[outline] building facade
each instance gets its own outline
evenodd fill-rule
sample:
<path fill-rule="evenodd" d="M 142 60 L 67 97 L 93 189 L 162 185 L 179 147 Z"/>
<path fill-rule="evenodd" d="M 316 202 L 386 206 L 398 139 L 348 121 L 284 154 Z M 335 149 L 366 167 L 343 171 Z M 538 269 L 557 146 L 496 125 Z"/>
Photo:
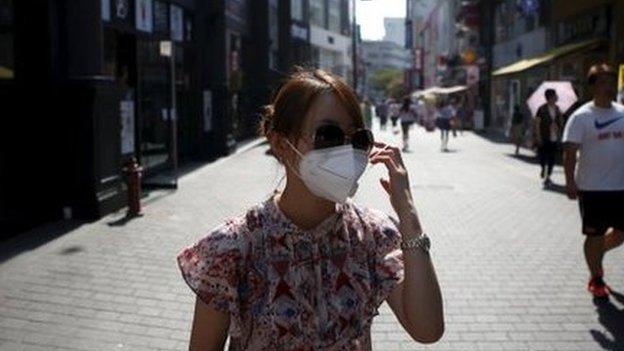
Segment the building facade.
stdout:
<path fill-rule="evenodd" d="M 83 219 L 95 219 L 126 206 L 127 190 L 123 168 L 134 156 L 143 168 L 143 187 L 176 187 L 179 166 L 187 161 L 208 160 L 233 152 L 238 142 L 256 134 L 260 110 L 291 65 L 309 58 L 310 35 L 306 22 L 293 18 L 290 0 L 222 0 L 216 1 L 172 0 L 90 0 L 70 2 L 43 1 L 32 7 L 25 1 L 0 0 L 0 96 L 6 128 L 0 128 L 0 233 L 7 235 L 65 215 Z"/>
<path fill-rule="evenodd" d="M 310 59 L 314 66 L 330 71 L 346 79 L 349 83 L 353 84 L 353 46 L 351 13 L 350 9 L 351 5 L 351 1 L 339 0 L 308 0 L 309 13 L 310 36 L 309 41 L 311 50 L 310 55 Z"/>
<path fill-rule="evenodd" d="M 511 112 L 515 104 L 519 105 L 526 115 L 530 114 L 525 103 L 536 88 L 545 80 L 571 81 L 581 100 L 589 99 L 585 77 L 590 65 L 601 62 L 609 62 L 617 66 L 622 60 L 624 49 L 621 42 L 624 32 L 621 23 L 624 19 L 623 8 L 623 1 L 579 1 L 571 2 L 555 0 L 551 1 L 524 1 L 519 4 L 515 1 L 504 1 L 495 8 L 495 43 L 492 60 L 493 68 L 490 91 L 491 95 L 490 111 L 491 115 L 490 128 L 504 133 L 509 127 Z"/>
<path fill-rule="evenodd" d="M 398 45 L 404 47 L 406 44 L 406 37 L 405 35 L 406 31 L 405 18 L 384 18 L 384 23 L 385 33 L 383 41 L 388 41 L 393 42 Z"/>

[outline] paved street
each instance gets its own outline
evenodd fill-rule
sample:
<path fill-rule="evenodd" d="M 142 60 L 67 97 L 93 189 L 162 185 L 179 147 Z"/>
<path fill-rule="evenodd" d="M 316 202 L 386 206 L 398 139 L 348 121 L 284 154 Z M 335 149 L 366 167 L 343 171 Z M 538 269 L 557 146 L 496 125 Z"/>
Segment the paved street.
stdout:
<path fill-rule="evenodd" d="M 438 135 L 418 130 L 412 137 L 412 151 L 404 156 L 411 178 L 414 193 L 423 224 L 433 241 L 433 256 L 444 295 L 446 322 L 446 333 L 441 341 L 431 346 L 423 346 L 410 341 L 385 304 L 373 325 L 374 350 L 624 350 L 624 295 L 613 296 L 609 303 L 595 304 L 585 290 L 587 275 L 581 251 L 582 243 L 577 205 L 559 191 L 543 191 L 538 178 L 539 168 L 528 159 L 511 157 L 512 146 L 492 142 L 469 132 L 450 140 L 451 153 L 440 153 Z M 42 228 L 12 242 L 1 244 L 0 279 L 0 350 L 185 350 L 188 344 L 194 297 L 181 278 L 175 262 L 176 254 L 223 220 L 266 198 L 280 179 L 280 166 L 264 153 L 268 147 L 261 145 L 197 169 L 181 178 L 178 192 L 154 192 L 147 198 L 144 217 L 123 224 L 121 212 L 91 224 L 61 223 Z M 356 200 L 391 212 L 391 206 L 377 180 L 385 172 L 381 165 L 366 172 Z M 615 290 L 624 292 L 624 252 L 623 248 L 606 257 L 606 278 Z M 398 142 L 398 137 L 382 131 L 381 139 Z M 557 184 L 563 183 L 562 169 L 558 167 L 554 179 Z"/>

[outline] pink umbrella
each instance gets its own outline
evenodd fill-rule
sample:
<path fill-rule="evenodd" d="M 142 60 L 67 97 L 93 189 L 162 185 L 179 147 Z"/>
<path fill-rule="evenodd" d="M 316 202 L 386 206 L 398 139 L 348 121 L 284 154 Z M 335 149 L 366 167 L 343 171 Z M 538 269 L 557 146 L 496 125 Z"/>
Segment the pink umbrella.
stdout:
<path fill-rule="evenodd" d="M 578 100 L 578 98 L 570 81 L 544 81 L 530 97 L 527 101 L 527 105 L 532 113 L 532 116 L 536 116 L 538 108 L 546 103 L 545 92 L 548 89 L 554 89 L 558 97 L 557 104 L 563 114 Z"/>

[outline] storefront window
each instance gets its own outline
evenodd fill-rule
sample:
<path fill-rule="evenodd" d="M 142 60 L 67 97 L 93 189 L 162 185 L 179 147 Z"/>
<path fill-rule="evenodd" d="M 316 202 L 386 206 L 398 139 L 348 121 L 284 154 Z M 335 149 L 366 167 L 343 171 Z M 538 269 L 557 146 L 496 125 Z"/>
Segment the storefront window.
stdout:
<path fill-rule="evenodd" d="M 269 3 L 269 11 L 268 15 L 269 19 L 269 36 L 270 40 L 269 57 L 269 67 L 272 69 L 277 69 L 278 62 L 279 56 L 279 44 L 278 7 L 277 0 L 271 0 Z"/>
<path fill-rule="evenodd" d="M 310 0 L 310 20 L 311 24 L 321 27 L 325 28 L 326 19 L 325 12 L 325 0 Z"/>
<path fill-rule="evenodd" d="M 341 5 L 340 0 L 329 0 L 329 16 L 328 20 L 329 30 L 334 32 L 341 33 Z"/>
<path fill-rule="evenodd" d="M 141 146 L 142 164 L 149 169 L 161 169 L 169 164 L 170 160 L 171 136 L 171 122 L 172 112 L 170 103 L 171 99 L 170 58 L 161 55 L 160 44 L 159 40 L 140 40 L 138 44 L 139 80 L 138 108 L 141 119 Z"/>
<path fill-rule="evenodd" d="M 13 7 L 12 0 L 0 0 L 0 80 L 13 79 L 14 77 L 14 45 L 13 22 Z"/>
<path fill-rule="evenodd" d="M 154 1 L 154 33 L 158 34 L 165 35 L 165 36 L 169 34 L 169 7 L 166 2 L 158 1 Z"/>
<path fill-rule="evenodd" d="M 303 0 L 290 0 L 291 4 L 291 15 L 292 19 L 300 21 L 303 21 L 304 17 L 303 6 Z"/>

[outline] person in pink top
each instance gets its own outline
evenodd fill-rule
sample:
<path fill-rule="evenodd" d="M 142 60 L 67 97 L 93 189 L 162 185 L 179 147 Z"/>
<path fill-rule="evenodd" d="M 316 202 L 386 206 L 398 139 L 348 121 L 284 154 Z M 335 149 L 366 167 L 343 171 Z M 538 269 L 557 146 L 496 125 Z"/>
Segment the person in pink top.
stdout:
<path fill-rule="evenodd" d="M 417 342 L 432 343 L 440 339 L 444 330 L 442 297 L 429 251 L 430 241 L 421 226 L 411 193 L 408 175 L 398 148 L 374 141 L 371 132 L 365 128 L 355 92 L 338 77 L 321 70 L 296 72 L 283 84 L 266 110 L 261 129 L 269 141 L 273 154 L 285 168 L 286 182 L 284 189 L 237 217 L 229 219 L 194 244 L 182 250 L 176 258 L 184 280 L 197 296 L 189 350 L 222 350 L 228 337 L 231 350 L 371 350 L 371 324 L 381 304 L 387 302 L 406 332 Z M 358 205 L 351 200 L 358 187 L 358 180 L 368 165 L 384 165 L 388 172 L 388 179 L 380 179 L 380 197 L 388 197 L 398 220 L 380 211 Z"/>

